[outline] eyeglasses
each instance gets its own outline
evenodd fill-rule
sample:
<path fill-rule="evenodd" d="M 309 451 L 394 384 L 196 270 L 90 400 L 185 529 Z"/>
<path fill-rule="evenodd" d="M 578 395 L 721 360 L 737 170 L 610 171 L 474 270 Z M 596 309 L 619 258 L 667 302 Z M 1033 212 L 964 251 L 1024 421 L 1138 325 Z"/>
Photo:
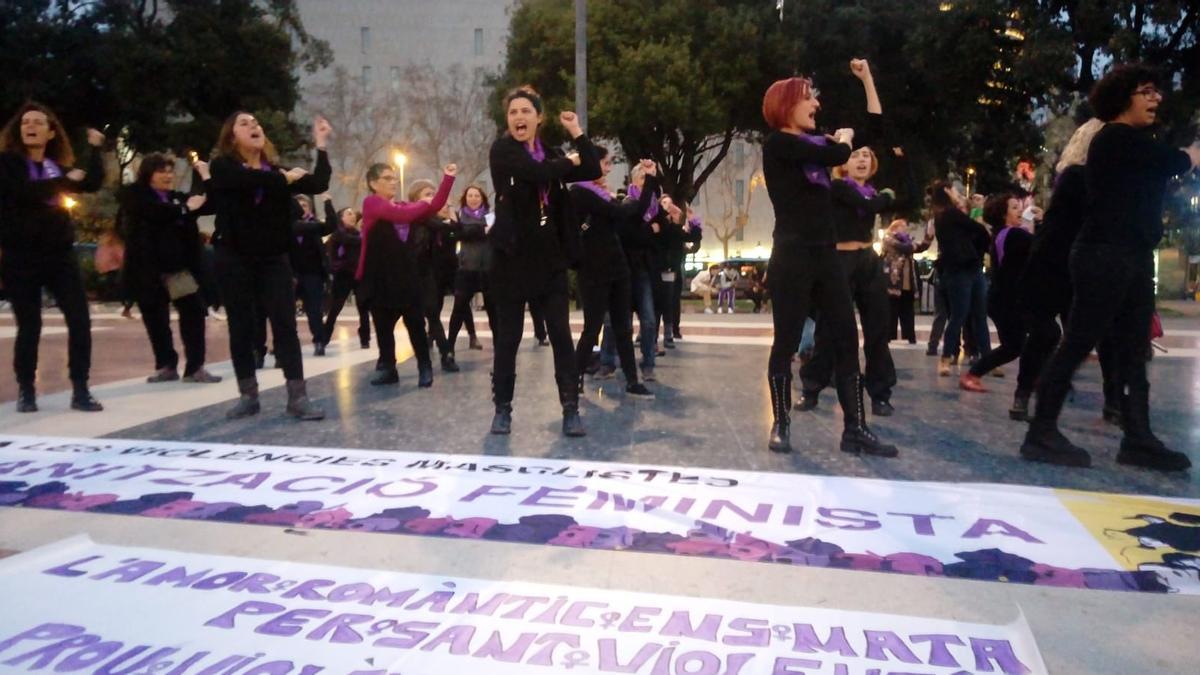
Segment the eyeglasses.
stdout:
<path fill-rule="evenodd" d="M 1157 87 L 1143 87 L 1134 91 L 1134 95 L 1142 96 L 1148 98 L 1162 98 L 1163 94 Z"/>

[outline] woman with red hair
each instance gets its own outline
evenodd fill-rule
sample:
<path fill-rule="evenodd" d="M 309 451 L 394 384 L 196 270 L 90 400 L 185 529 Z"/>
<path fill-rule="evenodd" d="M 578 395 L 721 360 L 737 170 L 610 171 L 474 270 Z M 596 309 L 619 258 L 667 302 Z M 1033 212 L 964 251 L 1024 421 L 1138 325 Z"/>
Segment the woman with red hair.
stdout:
<path fill-rule="evenodd" d="M 837 254 L 831 188 L 830 168 L 847 164 L 853 151 L 854 130 L 840 129 L 831 136 L 817 135 L 815 116 L 821 106 L 810 79 L 797 77 L 775 82 L 764 95 L 763 115 L 771 130 L 763 145 L 763 167 L 768 193 L 775 212 L 774 245 L 767 272 L 773 303 L 774 340 L 770 354 L 768 376 L 774 421 L 768 447 L 775 452 L 790 452 L 791 361 L 799 346 L 804 321 L 814 310 L 819 313 L 834 350 L 836 387 L 845 425 L 840 445 L 843 452 L 891 457 L 898 455 L 897 447 L 882 443 L 867 426 L 862 379 L 858 367 L 856 329 L 849 286 Z M 865 60 L 851 61 L 851 70 L 863 81 L 868 100 L 868 112 L 879 113 L 880 107 Z"/>

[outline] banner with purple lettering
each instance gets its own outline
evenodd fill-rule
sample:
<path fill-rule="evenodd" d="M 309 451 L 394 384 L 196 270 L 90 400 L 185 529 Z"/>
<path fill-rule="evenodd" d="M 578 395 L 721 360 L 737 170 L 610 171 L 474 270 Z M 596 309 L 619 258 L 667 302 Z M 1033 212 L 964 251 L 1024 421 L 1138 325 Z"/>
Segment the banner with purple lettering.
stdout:
<path fill-rule="evenodd" d="M 647 675 L 775 675 L 920 672 L 932 675 L 964 675 L 977 672 L 1029 675 L 1047 672 L 1024 618 L 1004 627 L 921 618 L 500 581 L 440 577 L 102 545 L 78 537 L 0 561 L 0 595 L 11 610 L 0 613 L 0 669 L 6 672 L 298 675 L 415 675 L 423 674 L 524 675 L 531 673 L 631 673 Z"/>
<path fill-rule="evenodd" d="M 631 550 L 861 570 L 1101 589 L 1200 594 L 1200 558 L 1195 544 L 1200 523 L 1200 502 L 1074 492 L 1002 485 L 928 483 L 523 458 L 151 441 L 0 436 L 0 505 L 307 528 L 320 528 L 493 540 L 613 550 Z"/>

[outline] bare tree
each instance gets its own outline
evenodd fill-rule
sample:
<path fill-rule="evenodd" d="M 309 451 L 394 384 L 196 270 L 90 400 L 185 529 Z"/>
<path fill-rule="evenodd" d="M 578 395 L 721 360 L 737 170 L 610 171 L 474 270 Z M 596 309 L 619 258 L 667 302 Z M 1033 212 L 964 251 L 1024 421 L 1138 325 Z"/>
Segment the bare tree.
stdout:
<path fill-rule="evenodd" d="M 487 74 L 481 69 L 468 70 L 459 63 L 442 72 L 427 64 L 409 66 L 401 72 L 401 105 L 406 122 L 407 142 L 415 161 L 433 175 L 440 175 L 440 168 L 449 163 L 458 163 L 460 184 L 464 186 L 479 181 L 488 168 L 488 152 L 497 132 L 495 123 L 489 114 L 490 91 L 486 86 Z"/>
<path fill-rule="evenodd" d="M 734 142 L 744 143 L 740 161 L 728 159 L 719 163 L 702 186 L 703 203 L 706 219 L 705 230 L 711 232 L 722 245 L 724 258 L 729 258 L 729 242 L 745 229 L 749 221 L 754 194 L 758 188 L 766 186 L 761 169 L 761 153 L 743 138 Z"/>

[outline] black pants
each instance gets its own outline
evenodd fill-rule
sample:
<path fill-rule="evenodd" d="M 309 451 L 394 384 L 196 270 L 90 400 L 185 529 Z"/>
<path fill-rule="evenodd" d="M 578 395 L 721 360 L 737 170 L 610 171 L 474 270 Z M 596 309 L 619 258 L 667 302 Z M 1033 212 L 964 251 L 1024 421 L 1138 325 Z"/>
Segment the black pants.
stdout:
<path fill-rule="evenodd" d="M 356 290 L 356 284 L 353 270 L 348 272 L 338 273 L 333 276 L 332 284 L 331 305 L 322 330 L 324 341 L 328 342 L 333 336 L 337 318 L 344 307 L 350 293 L 354 292 L 359 318 L 358 335 L 361 345 L 369 345 L 370 337 L 370 314 L 360 295 Z"/>
<path fill-rule="evenodd" d="M 901 338 L 911 343 L 916 343 L 915 320 L 915 294 L 913 290 L 901 291 L 899 295 L 889 295 L 889 301 L 891 309 L 891 339 Z"/>
<path fill-rule="evenodd" d="M 835 372 L 838 378 L 857 376 L 859 372 L 857 341 L 853 303 L 846 275 L 833 244 L 826 246 L 775 246 L 768 268 L 768 281 L 772 298 L 772 313 L 774 328 L 774 338 L 770 353 L 768 368 L 768 376 L 791 376 L 791 359 L 799 348 L 804 320 L 818 311 L 831 347 Z"/>
<path fill-rule="evenodd" d="M 455 299 L 450 321 L 448 341 L 452 348 L 455 343 L 460 329 L 465 325 L 471 338 L 476 337 L 472 310 L 470 304 L 473 297 L 477 292 L 483 294 L 489 329 L 495 333 L 495 320 L 487 280 L 486 272 L 460 269 L 456 273 L 454 297 Z"/>
<path fill-rule="evenodd" d="M 545 310 L 542 299 L 530 299 L 528 303 L 528 309 L 532 321 L 535 338 L 540 342 L 547 340 L 548 335 L 547 330 L 545 314 Z"/>
<path fill-rule="evenodd" d="M 520 298 L 504 297 L 496 299 L 494 313 L 496 321 L 494 339 L 494 375 L 497 379 L 516 376 L 516 356 L 523 334 L 525 306 L 527 301 L 531 309 L 536 303 L 544 318 L 546 335 L 552 345 L 556 379 L 560 383 L 574 382 L 577 376 L 575 362 L 575 348 L 569 323 L 569 301 L 565 271 L 556 275 L 547 285 L 543 294 L 532 298 Z"/>
<path fill-rule="evenodd" d="M 205 364 L 206 346 L 205 323 L 206 308 L 203 295 L 199 292 L 171 301 L 166 292 L 161 290 L 141 293 L 137 304 L 152 347 L 156 370 L 168 369 L 177 370 L 179 356 L 173 345 L 173 337 L 170 325 L 170 306 L 174 305 L 179 315 L 179 330 L 186 358 L 184 376 L 191 376 Z"/>
<path fill-rule="evenodd" d="M 662 272 L 657 271 L 651 273 L 651 281 L 655 314 L 655 334 L 659 334 L 658 327 L 661 323 L 662 329 L 661 334 L 665 340 L 672 339 L 674 334 L 674 320 L 672 316 L 673 304 L 670 294 L 675 288 L 674 281 L 667 281 L 662 278 Z"/>
<path fill-rule="evenodd" d="M 677 338 L 681 337 L 680 324 L 682 313 L 682 296 L 684 284 L 683 268 L 680 266 L 675 269 L 676 278 L 671 293 L 671 304 L 673 336 Z"/>
<path fill-rule="evenodd" d="M 970 370 L 971 375 L 982 376 L 1012 361 L 1023 357 L 1025 345 L 1027 341 L 1032 318 L 1025 314 L 1014 299 L 991 300 L 989 315 L 996 328 L 1000 344 L 981 356 L 978 362 Z M 1018 377 L 1018 392 L 1032 393 L 1032 381 L 1021 382 L 1021 375 L 1023 371 L 1028 379 L 1028 372 L 1032 370 L 1032 365 L 1021 365 Z M 1026 389 L 1023 385 L 1031 387 Z"/>
<path fill-rule="evenodd" d="M 627 384 L 638 383 L 638 372 L 632 337 L 631 283 L 629 277 L 611 281 L 593 282 L 581 278 L 579 288 L 584 310 L 584 326 L 576 350 L 576 367 L 578 372 L 583 372 L 591 359 L 593 350 L 599 338 L 601 329 L 605 326 L 605 316 L 610 314 L 613 337 L 616 341 L 616 348 Z"/>
<path fill-rule="evenodd" d="M 944 285 L 941 280 L 939 271 L 935 271 L 931 281 L 933 287 L 932 291 L 934 298 L 934 318 L 932 322 L 928 345 L 928 352 L 940 352 L 946 326 L 949 316 L 949 304 L 946 294 Z"/>
<path fill-rule="evenodd" d="M 217 247 L 215 266 L 227 312 L 230 350 L 237 379 L 253 378 L 255 374 L 256 318 L 261 314 L 270 323 L 275 357 L 288 380 L 300 380 L 304 378 L 300 344 L 297 331 L 292 271 L 286 255 L 259 257 L 242 256 L 223 247 Z"/>
<path fill-rule="evenodd" d="M 887 279 L 883 272 L 882 262 L 871 248 L 854 251 L 838 251 L 837 256 L 862 326 L 865 362 L 865 387 L 873 400 L 888 401 L 897 380 L 895 367 L 889 347 L 890 306 L 887 293 Z M 824 313 L 817 322 L 813 354 L 800 371 L 804 391 L 819 391 L 831 383 L 834 370 L 835 348 L 827 326 L 826 317 Z M 857 334 L 852 338 L 857 365 Z"/>
<path fill-rule="evenodd" d="M 371 307 L 370 312 L 375 324 L 379 354 L 380 352 L 379 365 L 386 369 L 395 368 L 397 360 L 394 331 L 397 322 L 402 318 L 412 347 L 419 366 L 429 366 L 431 362 L 429 343 L 425 328 L 425 318 L 423 312 L 415 308 L 406 309 L 382 307 Z"/>
<path fill-rule="evenodd" d="M 1102 338 L 1111 333 L 1114 354 L 1119 370 L 1119 379 L 1123 387 L 1128 387 L 1130 397 L 1148 396 L 1149 385 L 1146 374 L 1151 316 L 1154 310 L 1153 257 L 1150 251 L 1131 251 L 1111 245 L 1076 244 L 1071 253 L 1070 265 L 1074 294 L 1064 337 L 1042 372 L 1037 392 L 1035 420 L 1041 423 L 1053 423 L 1057 420 L 1077 368 Z"/>
<path fill-rule="evenodd" d="M 323 343 L 329 341 L 323 329 L 322 311 L 325 289 L 325 277 L 323 273 L 307 273 L 296 275 L 296 286 L 307 320 L 313 343 Z"/>
<path fill-rule="evenodd" d="M 441 319 L 441 309 L 444 303 L 444 298 L 441 294 L 441 289 L 432 272 L 420 273 L 420 297 L 421 311 L 428 324 L 427 341 L 432 338 L 437 347 L 440 354 L 445 355 L 451 353 L 453 349 L 448 340 Z"/>
<path fill-rule="evenodd" d="M 17 333 L 14 354 L 14 368 L 18 384 L 33 385 L 38 365 L 38 350 L 42 325 L 42 290 L 46 289 L 52 294 L 66 322 L 68 333 L 68 368 L 71 381 L 86 383 L 89 376 L 91 356 L 90 313 L 78 263 L 73 250 L 50 257 L 44 258 L 28 268 L 24 265 L 17 269 L 10 263 L 6 264 L 3 277 L 5 289 L 17 324 Z"/>

